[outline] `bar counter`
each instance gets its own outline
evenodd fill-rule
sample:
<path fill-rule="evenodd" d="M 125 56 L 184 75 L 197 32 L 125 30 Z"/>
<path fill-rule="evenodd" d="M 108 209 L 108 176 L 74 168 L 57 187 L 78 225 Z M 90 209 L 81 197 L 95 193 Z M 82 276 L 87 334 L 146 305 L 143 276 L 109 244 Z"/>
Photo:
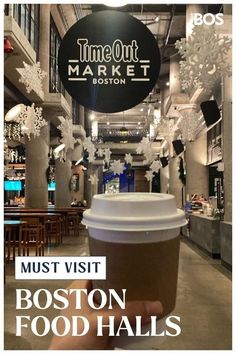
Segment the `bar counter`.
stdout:
<path fill-rule="evenodd" d="M 190 226 L 189 239 L 205 251 L 214 258 L 219 258 L 221 251 L 221 245 L 220 224 L 220 220 L 201 214 L 190 214 L 189 217 Z"/>

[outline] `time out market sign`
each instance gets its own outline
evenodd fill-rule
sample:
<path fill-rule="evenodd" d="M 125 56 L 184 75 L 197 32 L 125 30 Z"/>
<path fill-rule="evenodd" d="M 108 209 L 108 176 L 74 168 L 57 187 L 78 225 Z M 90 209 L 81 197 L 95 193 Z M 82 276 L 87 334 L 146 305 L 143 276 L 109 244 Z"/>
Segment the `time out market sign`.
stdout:
<path fill-rule="evenodd" d="M 147 27 L 140 21 L 125 13 L 114 11 L 100 11 L 87 16 L 80 20 L 71 27 L 64 37 L 60 47 L 58 61 L 60 77 L 68 93 L 82 105 L 94 111 L 109 113 L 123 111 L 135 106 L 143 100 L 152 89 L 156 82 L 160 71 L 160 52 L 156 41 L 154 37 Z"/>

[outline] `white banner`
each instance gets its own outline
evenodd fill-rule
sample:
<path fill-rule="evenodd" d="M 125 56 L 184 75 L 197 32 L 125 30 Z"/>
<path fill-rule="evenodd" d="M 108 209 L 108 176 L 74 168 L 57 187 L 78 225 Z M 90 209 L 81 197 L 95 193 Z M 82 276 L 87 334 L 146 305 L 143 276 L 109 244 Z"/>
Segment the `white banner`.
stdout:
<path fill-rule="evenodd" d="M 73 279 L 98 279 L 102 280 L 106 279 L 106 257 L 89 256 L 81 257 L 37 257 L 16 257 L 15 262 L 15 279 L 22 280 L 35 279 L 33 280 L 42 279 L 62 279 L 66 280 Z"/>

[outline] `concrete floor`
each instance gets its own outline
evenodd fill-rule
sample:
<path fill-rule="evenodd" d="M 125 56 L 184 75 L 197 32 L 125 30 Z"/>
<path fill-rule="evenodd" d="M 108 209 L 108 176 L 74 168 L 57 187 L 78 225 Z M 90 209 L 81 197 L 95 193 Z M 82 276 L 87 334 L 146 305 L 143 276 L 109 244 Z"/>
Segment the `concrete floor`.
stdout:
<path fill-rule="evenodd" d="M 220 260 L 213 260 L 183 239 L 181 243 L 177 304 L 173 314 L 181 317 L 181 325 L 182 333 L 177 337 L 168 337 L 163 343 L 153 347 L 153 349 L 186 350 L 227 350 L 231 349 L 232 342 L 231 333 L 231 294 L 232 288 L 231 273 L 220 264 Z M 55 289 L 67 287 L 71 281 L 18 281 L 14 280 L 14 264 L 7 264 L 6 269 L 5 300 L 5 349 L 17 350 L 26 350 L 28 349 L 39 350 L 47 349 L 50 341 L 50 336 L 42 337 L 38 337 L 25 330 L 22 337 L 15 337 L 15 316 L 20 315 L 20 311 L 15 309 L 15 288 L 27 288 L 33 291 L 39 288 L 47 288 L 50 292 Z M 49 248 L 45 255 L 58 256 L 87 255 L 88 247 L 86 233 L 84 229 L 79 238 L 71 237 L 66 238 L 61 246 Z M 27 310 L 27 315 L 24 310 L 22 314 L 31 316 L 33 317 L 39 315 L 38 310 Z M 49 319 L 56 316 L 55 310 L 45 310 Z"/>

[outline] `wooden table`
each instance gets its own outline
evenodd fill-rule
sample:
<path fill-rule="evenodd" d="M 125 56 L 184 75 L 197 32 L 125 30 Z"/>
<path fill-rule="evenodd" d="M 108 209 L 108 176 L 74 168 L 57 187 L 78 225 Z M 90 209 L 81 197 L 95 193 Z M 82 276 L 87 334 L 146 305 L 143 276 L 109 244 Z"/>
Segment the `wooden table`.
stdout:
<path fill-rule="evenodd" d="M 69 228 L 70 222 L 69 224 L 70 217 L 77 219 L 77 224 L 79 225 L 83 215 L 83 212 L 87 209 L 84 207 L 61 207 L 59 208 L 52 205 L 47 208 L 36 208 L 14 207 L 4 207 L 4 213 L 5 219 L 25 217 L 34 217 L 39 216 L 41 222 L 44 226 L 45 222 L 45 217 L 52 217 L 59 214 L 62 218 L 61 229 L 62 227 L 62 235 L 65 236 L 69 234 Z"/>
<path fill-rule="evenodd" d="M 45 230 L 45 225 L 48 220 L 55 219 L 53 220 L 58 219 L 61 217 L 61 213 L 55 213 L 37 212 L 7 212 L 9 213 L 4 213 L 4 219 L 15 219 L 21 220 L 21 219 L 25 220 L 29 219 L 28 223 L 29 222 L 30 224 L 31 219 L 37 219 L 38 221 L 42 226 L 43 237 L 44 243 L 46 239 Z"/>
<path fill-rule="evenodd" d="M 55 210 L 51 208 L 28 208 L 10 207 L 4 207 L 4 212 L 5 214 L 14 213 L 49 213 L 47 214 L 56 213 L 61 213 L 61 211 L 56 209 Z"/>
<path fill-rule="evenodd" d="M 42 221 L 43 221 L 49 217 L 58 217 L 60 213 L 56 213 L 40 212 L 23 212 L 19 211 L 21 212 L 9 212 L 5 213 L 4 211 L 4 219 L 10 219 L 15 218 L 13 219 L 28 218 L 33 218 L 37 217 L 38 218 Z"/>
<path fill-rule="evenodd" d="M 4 207 L 4 213 L 19 212 L 42 213 L 41 212 L 51 213 L 70 212 L 82 213 L 87 209 L 84 207 L 61 207 L 59 208 L 54 206 L 50 206 L 47 208 L 34 208 L 16 207 L 10 207 L 6 206 L 8 207 Z"/>

